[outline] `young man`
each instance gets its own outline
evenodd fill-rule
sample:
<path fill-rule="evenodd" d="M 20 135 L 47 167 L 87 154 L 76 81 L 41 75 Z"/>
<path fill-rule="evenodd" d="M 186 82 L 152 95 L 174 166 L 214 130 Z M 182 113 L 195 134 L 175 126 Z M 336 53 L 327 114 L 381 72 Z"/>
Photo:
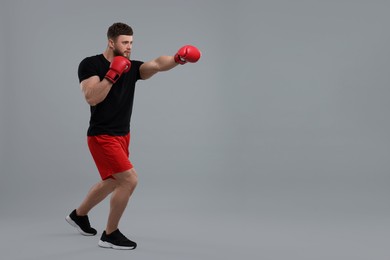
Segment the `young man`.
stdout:
<path fill-rule="evenodd" d="M 93 186 L 82 203 L 66 217 L 67 222 L 78 229 L 81 234 L 89 236 L 97 235 L 97 231 L 91 227 L 88 216 L 90 210 L 112 193 L 110 201 L 110 208 L 106 228 L 99 241 L 98 245 L 105 248 L 124 249 L 135 249 L 137 244 L 126 237 L 119 231 L 118 227 L 120 219 L 137 184 L 137 174 L 129 158 L 130 130 L 130 121 L 132 112 L 134 93 L 136 81 L 140 79 L 145 80 L 162 71 L 167 71 L 181 64 L 198 61 L 201 55 L 200 51 L 195 47 L 190 45 L 182 46 L 174 56 L 161 56 L 153 60 L 146 62 L 130 60 L 133 40 L 133 31 L 131 27 L 123 23 L 114 23 L 107 31 L 108 42 L 106 50 L 101 54 L 85 58 L 79 65 L 78 74 L 81 88 L 87 102 L 90 106 L 91 116 L 87 135 L 89 148 L 102 180 Z"/>

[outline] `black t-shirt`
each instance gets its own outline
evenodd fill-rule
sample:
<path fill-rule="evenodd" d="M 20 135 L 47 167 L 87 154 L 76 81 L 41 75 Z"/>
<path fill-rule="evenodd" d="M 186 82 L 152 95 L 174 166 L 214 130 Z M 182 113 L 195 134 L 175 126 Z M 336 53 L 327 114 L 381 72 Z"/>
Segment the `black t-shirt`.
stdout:
<path fill-rule="evenodd" d="M 107 96 L 103 101 L 95 106 L 90 106 L 91 115 L 87 135 L 90 136 L 105 134 L 116 136 L 122 136 L 128 134 L 130 130 L 130 121 L 132 112 L 136 81 L 141 79 L 139 69 L 143 62 L 139 61 L 131 60 L 131 68 L 129 72 L 123 74 L 112 87 Z M 92 76 L 99 76 L 100 80 L 104 80 L 104 77 L 109 69 L 110 63 L 102 54 L 88 57 L 81 61 L 78 70 L 78 76 L 80 82 Z"/>

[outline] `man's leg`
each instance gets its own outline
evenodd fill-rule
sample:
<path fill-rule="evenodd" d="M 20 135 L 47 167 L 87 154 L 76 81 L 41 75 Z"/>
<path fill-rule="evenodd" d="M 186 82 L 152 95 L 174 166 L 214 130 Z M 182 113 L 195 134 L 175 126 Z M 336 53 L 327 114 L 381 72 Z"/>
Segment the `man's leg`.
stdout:
<path fill-rule="evenodd" d="M 77 229 L 80 233 L 87 236 L 91 236 L 96 235 L 97 231 L 91 227 L 87 213 L 95 206 L 110 194 L 114 189 L 117 183 L 111 179 L 107 179 L 96 184 L 92 187 L 84 200 L 79 207 L 72 212 L 66 217 L 66 221 Z"/>
<path fill-rule="evenodd" d="M 136 172 L 134 168 L 127 171 L 115 174 L 114 175 L 115 180 L 116 184 L 111 197 L 110 204 L 110 210 L 106 228 L 106 234 L 109 234 L 118 229 L 119 222 L 121 218 L 128 203 L 129 199 L 137 185 L 138 181 L 138 177 Z"/>
<path fill-rule="evenodd" d="M 110 211 L 108 219 L 107 224 L 106 230 L 104 231 L 98 244 L 100 247 L 118 249 L 134 249 L 137 247 L 137 243 L 130 240 L 120 232 L 118 228 L 119 222 L 128 203 L 129 199 L 137 185 L 138 179 L 137 172 L 133 169 L 121 173 L 118 173 L 114 175 L 115 180 L 117 183 L 111 197 L 110 204 Z"/>
<path fill-rule="evenodd" d="M 117 181 L 113 179 L 109 178 L 108 179 L 100 181 L 100 182 L 96 184 L 91 188 L 83 202 L 80 205 L 76 210 L 77 215 L 82 216 L 83 216 L 87 215 L 89 211 L 108 196 L 115 188 L 117 184 Z"/>

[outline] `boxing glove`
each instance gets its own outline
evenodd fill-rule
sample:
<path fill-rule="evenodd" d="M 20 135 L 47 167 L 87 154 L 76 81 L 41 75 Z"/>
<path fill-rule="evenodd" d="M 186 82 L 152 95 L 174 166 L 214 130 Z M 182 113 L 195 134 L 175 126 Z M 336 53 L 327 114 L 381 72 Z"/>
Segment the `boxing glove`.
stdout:
<path fill-rule="evenodd" d="M 110 81 L 114 84 L 120 77 L 122 74 L 129 71 L 131 67 L 131 63 L 129 59 L 125 57 L 121 56 L 115 56 L 112 61 L 109 69 L 105 76 L 106 79 Z"/>
<path fill-rule="evenodd" d="M 201 53 L 197 47 L 190 45 L 186 45 L 182 47 L 178 50 L 178 51 L 174 56 L 174 58 L 175 62 L 181 64 L 181 65 L 186 63 L 188 62 L 193 63 L 197 62 L 200 58 L 201 57 Z"/>

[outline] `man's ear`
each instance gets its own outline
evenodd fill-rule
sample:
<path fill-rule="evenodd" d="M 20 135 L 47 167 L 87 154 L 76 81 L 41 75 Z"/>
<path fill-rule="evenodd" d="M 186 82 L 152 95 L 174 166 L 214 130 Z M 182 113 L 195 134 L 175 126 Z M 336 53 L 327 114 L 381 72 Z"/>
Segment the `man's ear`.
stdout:
<path fill-rule="evenodd" d="M 114 40 L 112 39 L 108 39 L 108 44 L 109 48 L 113 49 L 114 47 Z"/>

